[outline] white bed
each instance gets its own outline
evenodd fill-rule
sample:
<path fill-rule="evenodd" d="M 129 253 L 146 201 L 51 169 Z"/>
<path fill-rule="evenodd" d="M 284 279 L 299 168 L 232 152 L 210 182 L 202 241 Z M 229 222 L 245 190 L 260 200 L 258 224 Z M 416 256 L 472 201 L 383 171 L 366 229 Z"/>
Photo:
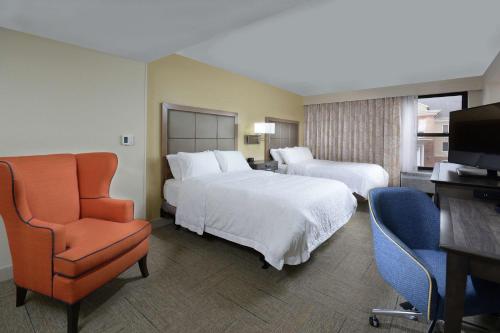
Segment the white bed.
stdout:
<path fill-rule="evenodd" d="M 183 181 L 179 180 L 173 178 L 171 179 L 167 179 L 165 182 L 163 190 L 164 198 L 170 206 L 177 207 L 178 198 L 179 192 L 182 182 Z"/>
<path fill-rule="evenodd" d="M 313 159 L 313 155 L 307 147 L 293 147 L 295 148 L 271 149 L 270 152 L 272 157 L 279 162 L 278 172 L 283 174 L 309 176 L 336 180 L 342 182 L 348 186 L 352 192 L 361 196 L 366 199 L 369 191 L 374 188 L 388 186 L 389 175 L 382 167 L 376 164 L 365 163 L 343 162 Z"/>
<path fill-rule="evenodd" d="M 299 175 L 324 178 L 332 179 L 340 181 L 344 183 L 350 188 L 352 192 L 361 196 L 366 199 L 370 190 L 379 187 L 387 187 L 389 177 L 387 172 L 380 166 L 376 164 L 332 161 L 315 159 L 292 164 L 286 166 L 286 173 L 290 175 Z"/>
<path fill-rule="evenodd" d="M 278 168 L 277 172 L 283 174 L 287 174 L 287 165 L 283 163 L 278 163 Z"/>
<path fill-rule="evenodd" d="M 355 211 L 357 203 L 349 188 L 341 182 L 316 178 L 284 175 L 263 171 L 248 170 L 205 175 L 180 181 L 167 180 L 164 187 L 164 196 L 168 203 L 176 207 L 176 223 L 200 235 L 206 232 L 239 244 L 250 247 L 261 253 L 269 264 L 281 270 L 284 264 L 296 265 L 308 260 L 312 251 L 329 238 L 340 228 L 347 223 Z"/>

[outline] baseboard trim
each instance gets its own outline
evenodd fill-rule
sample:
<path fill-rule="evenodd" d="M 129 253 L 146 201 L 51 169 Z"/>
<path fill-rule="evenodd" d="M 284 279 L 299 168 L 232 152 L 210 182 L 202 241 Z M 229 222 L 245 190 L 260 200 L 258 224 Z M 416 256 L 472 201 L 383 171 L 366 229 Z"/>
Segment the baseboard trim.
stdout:
<path fill-rule="evenodd" d="M 13 278 L 12 270 L 12 266 L 5 266 L 0 268 L 0 282 L 9 280 Z"/>

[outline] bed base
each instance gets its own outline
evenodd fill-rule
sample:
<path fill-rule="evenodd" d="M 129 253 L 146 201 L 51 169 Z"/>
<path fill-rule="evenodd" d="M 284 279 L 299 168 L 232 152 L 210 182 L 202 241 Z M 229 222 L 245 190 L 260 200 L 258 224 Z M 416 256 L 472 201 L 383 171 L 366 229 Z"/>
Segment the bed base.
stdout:
<path fill-rule="evenodd" d="M 368 201 L 367 199 L 360 195 L 355 192 L 353 192 L 354 197 L 356 198 L 358 203 L 363 203 Z"/>
<path fill-rule="evenodd" d="M 263 263 L 262 268 L 263 269 L 267 269 L 271 266 L 270 265 L 265 259 L 264 255 L 260 254 L 259 257 L 260 261 Z"/>
<path fill-rule="evenodd" d="M 162 205 L 160 209 L 160 215 L 162 218 L 166 218 L 170 217 L 171 218 L 175 221 L 176 207 L 171 205 L 165 200 L 163 200 Z"/>

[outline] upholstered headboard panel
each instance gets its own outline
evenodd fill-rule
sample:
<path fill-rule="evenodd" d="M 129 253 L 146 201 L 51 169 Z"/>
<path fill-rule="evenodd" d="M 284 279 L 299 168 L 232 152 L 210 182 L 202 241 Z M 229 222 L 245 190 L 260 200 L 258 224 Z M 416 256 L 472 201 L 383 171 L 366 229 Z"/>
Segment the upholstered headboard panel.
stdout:
<path fill-rule="evenodd" d="M 236 146 L 235 133 L 235 117 L 219 115 L 175 110 L 173 109 L 168 112 L 168 127 L 167 129 L 168 143 L 167 149 L 169 154 L 180 152 L 198 152 L 208 150 L 235 150 Z"/>
<path fill-rule="evenodd" d="M 170 170 L 165 157 L 168 154 L 174 154 L 180 152 L 199 152 L 209 150 L 237 150 L 237 142 L 238 120 L 237 113 L 199 108 L 162 103 L 162 151 L 164 163 L 164 179 L 171 178 Z"/>
<path fill-rule="evenodd" d="M 275 134 L 266 135 L 265 146 L 265 156 L 266 160 L 271 160 L 270 149 L 290 147 L 298 146 L 299 140 L 299 122 L 290 120 L 281 119 L 266 117 L 266 122 L 275 123 Z"/>

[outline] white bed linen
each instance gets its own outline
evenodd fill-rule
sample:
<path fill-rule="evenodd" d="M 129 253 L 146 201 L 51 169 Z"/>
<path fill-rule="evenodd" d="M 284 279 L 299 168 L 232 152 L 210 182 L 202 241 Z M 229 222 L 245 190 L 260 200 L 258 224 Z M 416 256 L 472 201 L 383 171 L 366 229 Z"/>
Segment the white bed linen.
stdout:
<path fill-rule="evenodd" d="M 177 207 L 179 192 L 182 182 L 181 180 L 173 179 L 167 179 L 165 182 L 163 191 L 164 197 L 168 204 L 173 205 L 171 206 Z"/>
<path fill-rule="evenodd" d="M 278 169 L 277 172 L 283 174 L 287 174 L 287 165 L 283 163 L 279 163 L 278 165 Z"/>
<path fill-rule="evenodd" d="M 203 176 L 183 181 L 179 193 L 176 214 L 176 223 L 201 235 L 206 232 L 245 246 L 251 247 L 264 255 L 266 261 L 275 268 L 282 269 L 284 264 L 296 265 L 308 260 L 311 252 L 349 221 L 357 206 L 356 200 L 346 185 L 340 182 L 315 178 L 284 175 L 263 171 L 250 170 Z"/>
<path fill-rule="evenodd" d="M 352 192 L 367 198 L 369 191 L 374 188 L 388 186 L 389 175 L 382 167 L 376 164 L 332 161 L 315 159 L 308 161 L 287 165 L 287 174 L 294 175 L 299 175 L 324 178 L 332 179 L 340 181 L 344 183 L 350 188 Z"/>

